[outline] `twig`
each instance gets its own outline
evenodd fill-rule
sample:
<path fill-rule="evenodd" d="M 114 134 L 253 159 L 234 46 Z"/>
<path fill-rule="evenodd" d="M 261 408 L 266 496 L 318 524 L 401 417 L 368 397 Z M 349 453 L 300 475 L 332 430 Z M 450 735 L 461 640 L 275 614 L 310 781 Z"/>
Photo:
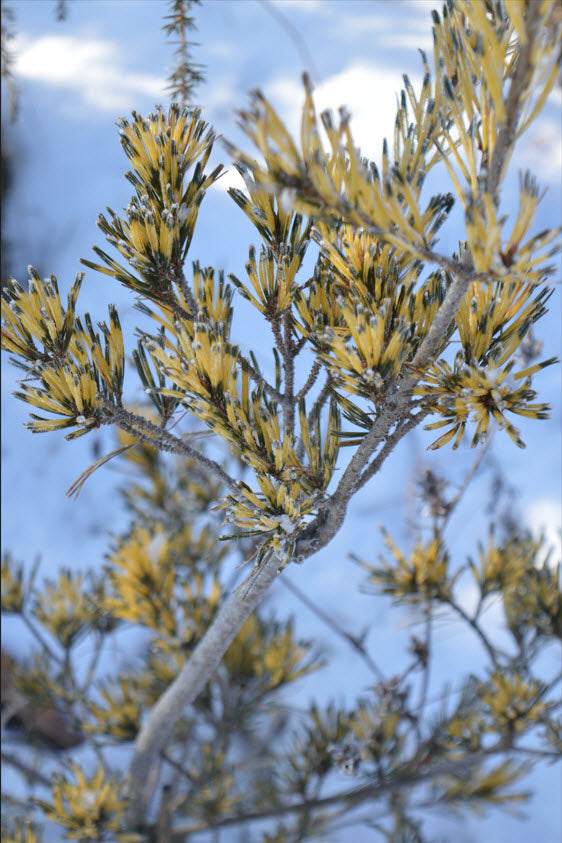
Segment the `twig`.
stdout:
<path fill-rule="evenodd" d="M 295 45 L 303 63 L 303 68 L 310 70 L 311 77 L 317 79 L 319 78 L 315 68 L 310 51 L 309 51 L 305 40 L 300 32 L 294 25 L 289 18 L 284 15 L 281 11 L 268 0 L 258 0 L 259 4 L 270 14 L 287 33 Z"/>
<path fill-rule="evenodd" d="M 193 783 L 193 777 L 191 773 L 179 762 L 174 759 L 166 752 L 162 751 L 160 754 L 161 758 L 168 764 L 178 773 L 189 781 Z"/>
<path fill-rule="evenodd" d="M 54 661 L 60 664 L 64 664 L 64 658 L 53 650 L 49 644 L 32 622 L 30 618 L 25 611 L 22 611 L 20 616 L 25 624 L 37 640 L 47 655 Z"/>
<path fill-rule="evenodd" d="M 158 817 L 156 827 L 156 843 L 170 843 L 172 829 L 171 802 L 171 787 L 165 784 L 162 790 L 162 795 L 160 803 Z"/>
<path fill-rule="evenodd" d="M 172 273 L 173 279 L 177 284 L 182 294 L 190 309 L 189 317 L 195 321 L 199 313 L 199 308 L 194 295 L 186 280 L 181 266 L 175 266 Z"/>
<path fill-rule="evenodd" d="M 32 781 L 42 785 L 50 789 L 52 785 L 52 781 L 41 773 L 29 765 L 18 756 L 13 755 L 10 753 L 2 750 L 0 754 L 1 760 L 17 769 L 30 781 Z M 27 809 L 30 806 L 26 805 Z"/>
<path fill-rule="evenodd" d="M 295 402 L 297 403 L 305 396 L 315 383 L 321 370 L 321 363 L 317 358 L 313 364 L 307 379 L 305 383 L 295 397 Z"/>
<path fill-rule="evenodd" d="M 536 2 L 529 3 L 525 15 L 525 21 L 527 33 L 527 43 L 519 45 L 516 65 L 507 96 L 505 108 L 506 114 L 506 122 L 499 125 L 492 158 L 488 171 L 483 173 L 487 191 L 492 197 L 497 207 L 499 203 L 498 191 L 510 157 L 510 150 L 514 143 L 521 113 L 523 95 L 528 82 L 528 77 L 533 68 L 533 55 L 536 48 L 541 20 L 540 3 Z"/>
<path fill-rule="evenodd" d="M 426 653 L 425 661 L 423 665 L 423 672 L 420 696 L 416 713 L 417 717 L 418 733 L 418 738 L 420 737 L 419 726 L 427 701 L 429 686 L 431 658 L 432 632 L 432 623 L 431 604 L 426 605 L 425 639 L 424 641 Z"/>
<path fill-rule="evenodd" d="M 562 681 L 562 671 L 561 671 L 545 686 L 544 693 L 543 695 L 547 693 L 553 687 L 557 684 Z"/>
<path fill-rule="evenodd" d="M 308 338 L 305 334 L 300 339 L 295 342 L 295 357 L 299 355 L 302 350 L 305 346 Z"/>
<path fill-rule="evenodd" d="M 496 651 L 490 642 L 480 626 L 475 619 L 470 617 L 452 598 L 447 599 L 442 598 L 444 603 L 449 606 L 474 630 L 481 640 L 495 668 L 499 668 Z"/>
<path fill-rule="evenodd" d="M 284 371 L 285 375 L 284 390 L 284 420 L 285 432 L 293 433 L 294 429 L 295 398 L 294 395 L 294 376 L 295 372 L 294 365 L 294 345 L 291 334 L 292 331 L 290 311 L 284 314 L 284 347 L 286 350 L 286 355 L 284 359 Z"/>
<path fill-rule="evenodd" d="M 523 754 L 540 759 L 552 758 L 560 761 L 561 755 L 559 751 L 551 750 L 545 750 L 528 747 L 513 746 L 510 747 L 510 751 Z"/>
<path fill-rule="evenodd" d="M 270 320 L 270 322 L 276 345 L 276 346 L 284 360 L 286 352 L 283 337 L 281 333 L 279 321 L 277 314 L 274 314 Z"/>
<path fill-rule="evenodd" d="M 414 416 L 409 416 L 386 440 L 383 446 L 377 455 L 362 473 L 357 484 L 357 489 L 362 488 L 378 471 L 388 456 L 403 436 L 419 424 L 428 413 L 428 411 L 421 411 Z"/>
<path fill-rule="evenodd" d="M 453 510 L 459 502 L 467 489 L 469 484 L 479 467 L 490 445 L 492 437 L 496 429 L 495 424 L 485 443 L 479 451 L 471 467 L 465 476 L 460 488 L 457 493 L 446 505 L 445 523 L 447 522 Z"/>
<path fill-rule="evenodd" d="M 204 832 L 214 828 L 221 828 L 241 823 L 255 821 L 318 808 L 323 808 L 340 803 L 345 803 L 345 810 L 351 810 L 367 799 L 372 800 L 384 795 L 388 792 L 414 786 L 438 777 L 460 773 L 465 774 L 467 767 L 476 764 L 492 753 L 487 751 L 473 754 L 469 760 L 465 757 L 448 760 L 436 765 L 430 770 L 422 771 L 418 769 L 411 772 L 409 770 L 402 775 L 393 776 L 392 780 L 368 784 L 362 787 L 338 792 L 329 796 L 305 800 L 290 805 L 278 806 L 258 812 L 251 812 L 238 816 L 233 816 L 210 822 L 203 826 L 192 825 L 175 828 L 172 833 L 172 841 L 187 835 Z"/>
<path fill-rule="evenodd" d="M 355 651 L 359 653 L 369 668 L 377 677 L 381 681 L 385 681 L 385 676 L 381 670 L 371 657 L 364 645 L 359 638 L 347 630 L 336 621 L 333 615 L 329 615 L 306 595 L 290 580 L 285 578 L 281 578 L 280 582 L 327 625 L 332 631 L 341 637 L 351 645 Z"/>
<path fill-rule="evenodd" d="M 77 684 L 70 656 L 70 648 L 65 648 L 65 668 L 64 677 L 72 695 L 86 710 L 90 709 L 90 704 L 83 692 Z M 108 764 L 94 735 L 87 730 L 81 733 L 96 756 L 100 766 L 108 773 Z M 65 696 L 63 702 L 65 710 L 71 720 L 75 721 L 75 715 L 72 709 L 72 701 Z"/>
<path fill-rule="evenodd" d="M 104 636 L 100 634 L 96 643 L 95 649 L 89 666 L 85 680 L 80 691 L 81 695 L 85 696 L 92 682 L 104 644 L 105 640 Z"/>
<path fill-rule="evenodd" d="M 237 482 L 223 470 L 220 465 L 193 448 L 181 438 L 177 437 L 141 416 L 116 405 L 103 397 L 101 401 L 103 409 L 110 414 L 116 424 L 124 430 L 159 449 L 188 457 L 207 470 L 216 474 L 227 487 L 234 491 L 238 490 Z"/>

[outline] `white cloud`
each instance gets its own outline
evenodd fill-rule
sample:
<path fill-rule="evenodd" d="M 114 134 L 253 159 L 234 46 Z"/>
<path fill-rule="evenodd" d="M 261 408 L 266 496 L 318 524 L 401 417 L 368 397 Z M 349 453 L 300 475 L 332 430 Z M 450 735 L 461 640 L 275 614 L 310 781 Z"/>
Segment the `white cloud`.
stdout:
<path fill-rule="evenodd" d="M 87 106 L 103 111 L 115 112 L 128 110 L 138 104 L 139 95 L 149 96 L 156 102 L 164 97 L 166 80 L 153 74 L 129 72 L 123 64 L 122 52 L 117 44 L 110 41 L 90 40 L 69 36 L 58 35 L 41 37 L 33 40 L 22 39 L 16 50 L 17 57 L 15 71 L 21 77 L 39 81 L 45 84 L 77 91 Z"/>
<path fill-rule="evenodd" d="M 205 45 L 210 54 L 217 59 L 230 59 L 228 60 L 236 59 L 239 55 L 239 50 L 236 44 L 232 42 L 220 41 L 216 41 Z"/>
<path fill-rule="evenodd" d="M 387 2 L 364 6 L 365 11 L 354 15 L 348 14 L 337 18 L 338 36 L 349 38 L 363 38 L 369 35 L 377 39 L 376 44 L 385 50 L 391 48 L 418 49 L 431 50 L 433 43 L 430 12 L 435 5 L 434 1 L 414 0 L 413 3 L 406 2 L 390 4 Z"/>
<path fill-rule="evenodd" d="M 231 122 L 235 112 L 235 104 L 240 102 L 242 94 L 235 84 L 235 79 L 231 73 L 225 73 L 219 76 L 214 73 L 211 83 L 206 87 L 204 96 L 205 110 L 206 116 L 214 123 Z"/>
<path fill-rule="evenodd" d="M 339 106 L 345 106 L 351 115 L 351 126 L 355 143 L 361 148 L 361 153 L 377 161 L 381 158 L 383 137 L 392 138 L 397 104 L 396 94 L 403 86 L 401 73 L 360 60 L 354 62 L 342 72 L 327 78 L 314 89 L 314 98 L 318 113 L 330 107 L 336 113 Z M 304 91 L 300 78 L 293 76 L 277 78 L 264 86 L 264 93 L 272 103 L 294 137 L 299 138 Z M 223 84 L 214 85 L 209 92 L 208 102 L 210 119 L 215 123 L 226 107 L 231 108 L 233 93 L 225 79 Z M 244 188 L 243 180 L 232 167 L 212 188 L 223 192 L 232 187 Z M 415 88 L 421 84 L 421 79 L 411 75 L 411 81 Z"/>
<path fill-rule="evenodd" d="M 529 168 L 539 179 L 559 184 L 562 179 L 562 135 L 559 121 L 542 117 L 529 130 L 527 134 L 523 135 L 522 141 L 515 160 L 522 167 Z"/>
<path fill-rule="evenodd" d="M 421 49 L 429 53 L 433 46 L 433 38 L 430 30 L 425 26 L 415 30 L 398 30 L 385 34 L 384 42 L 386 48 L 399 48 L 413 50 Z"/>
<path fill-rule="evenodd" d="M 292 13 L 296 11 L 308 13 L 316 13 L 327 10 L 330 6 L 323 0 L 273 0 L 273 5 L 277 7 L 280 11 L 286 11 Z"/>
<path fill-rule="evenodd" d="M 547 548 L 552 548 L 552 553 L 550 557 L 550 563 L 555 564 L 562 559 L 562 506 L 559 500 L 544 497 L 537 499 L 527 506 L 525 513 L 526 520 L 533 533 L 537 536 L 544 534 Z M 537 559 L 537 564 L 542 565 L 543 559 Z"/>
<path fill-rule="evenodd" d="M 326 79 L 315 88 L 314 98 L 318 113 L 330 107 L 335 113 L 340 106 L 345 106 L 351 115 L 351 125 L 354 141 L 361 149 L 362 154 L 374 160 L 380 160 L 383 137 L 392 138 L 397 104 L 396 95 L 403 86 L 402 76 L 399 72 L 358 59 L 343 71 Z M 265 93 L 279 110 L 281 115 L 292 134 L 299 136 L 304 91 L 302 84 L 293 77 L 282 77 L 265 86 Z M 421 84 L 421 78 L 411 75 L 411 82 L 416 90 Z"/>
<path fill-rule="evenodd" d="M 244 180 L 238 171 L 233 166 L 222 172 L 223 173 L 215 183 L 211 186 L 210 190 L 222 192 L 226 193 L 231 188 L 237 188 L 246 192 Z"/>

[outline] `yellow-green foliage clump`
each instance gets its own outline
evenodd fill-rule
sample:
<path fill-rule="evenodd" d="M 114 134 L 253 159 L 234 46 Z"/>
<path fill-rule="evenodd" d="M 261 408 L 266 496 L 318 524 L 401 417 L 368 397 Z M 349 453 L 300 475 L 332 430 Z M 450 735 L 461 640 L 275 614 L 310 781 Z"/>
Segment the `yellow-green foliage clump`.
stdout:
<path fill-rule="evenodd" d="M 367 570 L 369 581 L 384 593 L 391 595 L 399 601 L 415 602 L 441 599 L 446 600 L 450 594 L 456 578 L 451 576 L 448 570 L 448 553 L 437 537 L 426 544 L 418 543 L 409 556 L 402 553 L 389 535 L 385 533 L 385 542 L 393 558 L 390 562 L 382 558 L 380 567 L 365 564 L 361 565 Z"/>
<path fill-rule="evenodd" d="M 222 165 L 209 174 L 203 172 L 212 150 L 215 135 L 200 118 L 200 112 L 182 109 L 173 104 L 167 115 L 160 109 L 146 119 L 134 112 L 132 124 L 122 117 L 119 123 L 122 146 L 134 169 L 126 175 L 136 191 L 126 211 L 126 221 L 120 218 L 109 208 L 110 221 L 100 214 L 99 224 L 109 243 L 115 247 L 133 270 L 135 274 L 97 248 L 96 252 L 108 266 L 103 266 L 84 261 L 86 265 L 113 276 L 129 287 L 151 299 L 170 306 L 174 299 L 171 280 L 181 277 L 182 268 L 191 242 L 200 205 L 206 190 L 220 174 Z"/>
<path fill-rule="evenodd" d="M 526 533 L 518 534 L 504 542 L 496 542 L 491 532 L 486 546 L 480 545 L 478 564 L 471 561 L 469 565 L 483 597 L 500 593 L 507 623 L 511 631 L 522 642 L 537 630 L 544 636 L 562 638 L 562 584 L 560 563 L 554 565 L 551 561 L 552 552 L 547 553 L 547 547 L 543 539 L 536 539 Z"/>
<path fill-rule="evenodd" d="M 61 776 L 54 781 L 52 789 L 52 801 L 36 800 L 37 804 L 41 806 L 47 818 L 51 819 L 65 829 L 67 839 L 101 841 L 113 839 L 119 843 L 140 843 L 143 837 L 135 832 L 121 830 L 127 801 L 119 796 L 119 789 L 115 780 L 108 779 L 102 766 L 88 779 L 76 764 L 71 764 L 70 769 L 76 781 Z"/>
<path fill-rule="evenodd" d="M 110 327 L 103 323 L 99 326 L 104 336 L 104 352 L 99 334 L 94 331 L 89 314 L 85 316 L 85 328 L 75 314 L 76 301 L 84 275 L 78 275 L 69 295 L 66 312 L 62 306 L 56 277 L 43 282 L 33 268 L 29 267 L 31 277 L 27 294 L 16 281 L 9 282 L 2 300 L 2 348 L 20 357 L 16 362 L 28 372 L 28 377 L 21 384 L 21 391 L 15 393 L 17 397 L 42 410 L 63 417 L 58 419 L 48 419 L 31 413 L 32 422 L 27 426 L 34 432 L 51 431 L 71 427 L 79 427 L 66 437 L 71 439 L 84 434 L 102 424 L 103 414 L 99 400 L 100 394 L 119 402 L 121 398 L 124 372 L 124 354 L 123 339 L 118 315 L 114 306 L 109 307 Z M 39 386 L 30 385 L 35 380 L 41 381 Z"/>

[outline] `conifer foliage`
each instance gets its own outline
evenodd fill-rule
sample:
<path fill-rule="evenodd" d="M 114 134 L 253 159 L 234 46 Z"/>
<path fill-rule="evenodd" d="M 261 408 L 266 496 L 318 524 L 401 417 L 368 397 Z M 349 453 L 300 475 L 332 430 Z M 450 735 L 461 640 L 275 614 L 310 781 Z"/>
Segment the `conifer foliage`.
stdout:
<path fill-rule="evenodd" d="M 428 472 L 420 484 L 430 530 L 408 554 L 386 534 L 386 552 L 378 564 L 361 559 L 367 587 L 424 617 L 424 635 L 409 639 L 410 664 L 399 676 L 385 677 L 359 638 L 344 633 L 377 681 L 350 711 L 331 704 L 312 706 L 296 727 L 281 702 L 280 692 L 323 665 L 315 644 L 298 639 L 292 624 L 258 606 L 272 583 L 329 543 L 342 525 L 351 496 L 373 479 L 398 442 L 419 424 L 438 432 L 431 449 L 470 443 L 483 449 L 495 429 L 523 448 L 516 417 L 545 418 L 549 407 L 537 398 L 533 378 L 554 359 L 538 360 L 528 352 L 532 328 L 546 311 L 559 231 L 531 232 L 541 191 L 530 172 L 521 176 L 519 209 L 509 218 L 500 203 L 513 147 L 543 106 L 557 76 L 561 33 L 552 24 L 553 0 L 450 0 L 433 17 L 434 55 L 422 55 L 424 78 L 418 92 L 405 76 L 392 139 L 383 146 L 381 167 L 364 159 L 354 144 L 347 113 L 317 115 L 311 85 L 305 77 L 301 136 L 296 142 L 263 94 L 256 92 L 240 120 L 255 152 L 228 147 L 247 189 L 230 189 L 231 197 L 257 230 L 245 268 L 231 277 L 191 260 L 190 249 L 201 203 L 223 168 L 208 169 L 215 136 L 198 111 L 183 104 L 118 121 L 134 193 L 122 216 L 110 209 L 97 222 L 109 246 L 83 265 L 112 277 L 135 294 L 142 321 L 136 348 L 127 349 L 115 306 L 98 325 L 77 310 L 82 274 L 63 302 L 56 277 L 41 279 L 32 267 L 27 288 L 11 280 L 2 297 L 2 347 L 25 373 L 16 396 L 33 407 L 28 426 L 33 433 L 66 430 L 68 440 L 111 424 L 119 437 L 118 448 L 87 469 L 71 490 L 74 495 L 101 464 L 120 456 L 139 476 L 123 492 L 131 517 L 129 531 L 115 540 L 102 574 L 62 573 L 42 586 L 7 554 L 2 561 L 2 612 L 19 614 L 37 637 L 37 659 L 13 677 L 10 718 L 26 705 L 50 706 L 80 737 L 93 762 L 62 762 L 54 778 L 9 756 L 4 758 L 44 789 L 3 833 L 3 840 L 35 841 L 37 815 L 59 826 L 61 838 L 94 841 L 189 840 L 201 831 L 242 828 L 246 840 L 310 841 L 360 819 L 383 841 L 425 840 L 420 818 L 427 807 L 474 808 L 512 803 L 526 795 L 515 788 L 530 760 L 559 758 L 561 737 L 555 678 L 538 675 L 537 656 L 561 638 L 560 574 L 530 534 L 493 528 L 475 560 L 451 560 L 443 531 L 461 496 L 446 497 L 444 480 Z M 441 611 L 456 614 L 479 639 L 489 665 L 429 715 L 427 695 L 434 616 Z M 276 375 L 232 334 L 232 320 L 238 294 L 270 325 Z M 103 649 L 130 626 L 141 626 L 148 641 L 145 660 L 104 676 L 98 667 Z M 455 202 L 463 208 L 465 230 L 456 255 L 440 251 L 438 233 Z M 482 619 L 482 607 L 494 598 L 502 602 L 510 645 L 494 640 Z M 189 4 L 175 1 L 167 28 L 183 36 L 190 27 Z M 471 615 L 459 599 L 458 578 L 470 572 L 479 596 Z M 224 563 L 236 553 L 248 575 L 237 589 Z M 76 669 L 76 647 L 88 640 L 93 656 L 87 671 Z M 447 176 L 450 193 L 428 193 L 434 169 Z M 138 379 L 146 402 L 127 398 L 125 376 Z M 196 76 L 181 86 L 179 76 L 173 88 L 189 101 Z M 304 270 L 308 250 L 318 253 L 312 273 Z M 129 747 L 116 770 L 114 746 Z M 225 460 L 216 459 L 216 442 L 225 444 Z M 344 773 L 354 777 L 355 786 L 341 786 Z"/>

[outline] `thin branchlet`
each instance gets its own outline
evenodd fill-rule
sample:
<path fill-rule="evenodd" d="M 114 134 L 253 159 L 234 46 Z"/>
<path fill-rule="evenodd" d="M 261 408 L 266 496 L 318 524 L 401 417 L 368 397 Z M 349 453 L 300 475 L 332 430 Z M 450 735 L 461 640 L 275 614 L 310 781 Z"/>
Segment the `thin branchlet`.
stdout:
<path fill-rule="evenodd" d="M 240 355 L 241 364 L 245 366 L 250 376 L 258 385 L 262 387 L 269 396 L 281 404 L 283 401 L 283 397 L 281 393 L 272 386 L 256 368 L 252 365 L 248 359 L 242 355 Z"/>
<path fill-rule="evenodd" d="M 306 381 L 298 392 L 295 397 L 295 402 L 298 403 L 300 399 L 305 397 L 306 395 L 314 385 L 322 368 L 321 362 L 317 358 L 314 362 Z"/>
<path fill-rule="evenodd" d="M 177 46 L 174 52 L 175 66 L 169 77 L 168 86 L 171 100 L 179 102 L 183 106 L 192 106 L 194 91 L 204 79 L 203 66 L 193 61 L 191 54 L 191 48 L 197 44 L 188 40 L 188 32 L 197 29 L 195 18 L 191 13 L 195 6 L 199 4 L 201 0 L 168 0 L 168 13 L 165 17 L 164 31 L 169 38 L 176 36 L 176 40 L 170 42 Z"/>
<path fill-rule="evenodd" d="M 390 434 L 375 457 L 364 470 L 359 477 L 356 488 L 357 490 L 363 487 L 380 469 L 382 465 L 399 442 L 407 433 L 415 428 L 428 415 L 427 411 L 421 411 L 412 416 L 407 417 L 392 434 Z"/>
<path fill-rule="evenodd" d="M 116 405 L 102 397 L 101 402 L 104 409 L 117 426 L 146 443 L 151 444 L 160 450 L 188 457 L 202 467 L 210 471 L 230 489 L 234 491 L 238 491 L 238 483 L 223 470 L 220 465 L 195 449 L 179 437 L 175 436 L 144 417 Z"/>
<path fill-rule="evenodd" d="M 289 312 L 284 314 L 283 323 L 284 332 L 283 347 L 285 351 L 283 356 L 285 377 L 283 402 L 285 431 L 293 435 L 294 427 L 295 406 L 296 400 L 294 394 L 294 383 L 295 367 L 294 363 L 295 353 L 294 344 L 292 334 L 292 321 Z"/>

